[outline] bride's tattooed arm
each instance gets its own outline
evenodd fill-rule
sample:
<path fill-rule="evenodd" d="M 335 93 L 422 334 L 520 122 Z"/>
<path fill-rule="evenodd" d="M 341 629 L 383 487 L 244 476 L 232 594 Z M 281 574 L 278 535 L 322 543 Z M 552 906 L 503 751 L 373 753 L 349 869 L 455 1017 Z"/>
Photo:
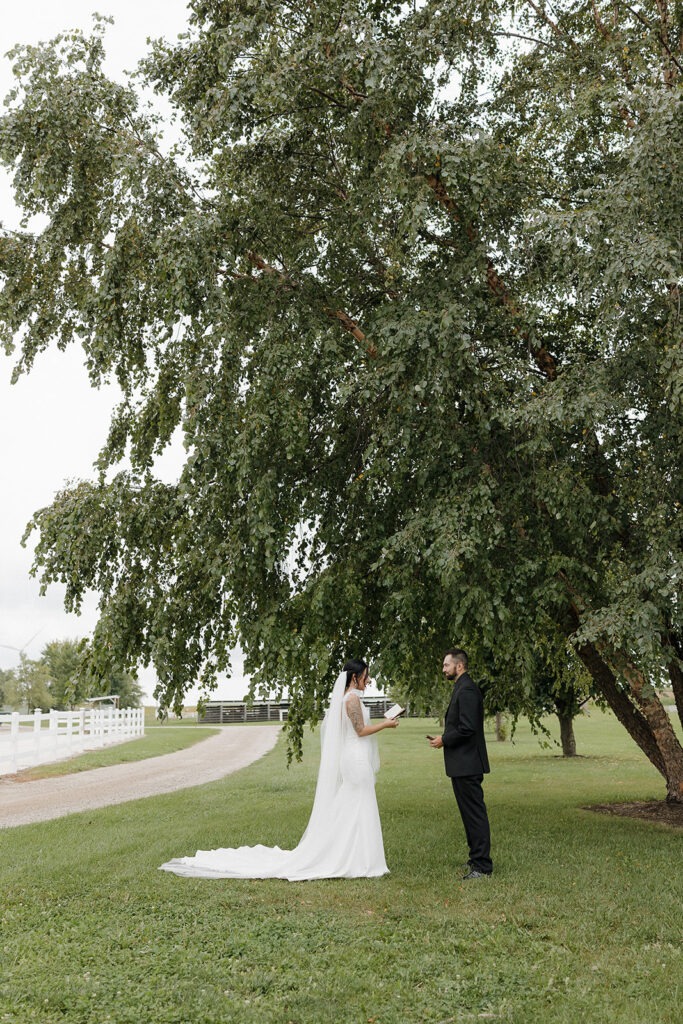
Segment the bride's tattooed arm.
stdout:
<path fill-rule="evenodd" d="M 352 695 L 345 701 L 347 714 L 357 734 L 360 735 L 364 728 L 364 720 L 361 705 L 358 696 Z"/>

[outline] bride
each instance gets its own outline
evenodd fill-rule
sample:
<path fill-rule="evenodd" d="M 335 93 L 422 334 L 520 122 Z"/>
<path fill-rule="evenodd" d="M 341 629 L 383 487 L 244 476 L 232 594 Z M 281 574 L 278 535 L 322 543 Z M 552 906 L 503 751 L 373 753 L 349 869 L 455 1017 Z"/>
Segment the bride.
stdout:
<path fill-rule="evenodd" d="M 346 663 L 335 684 L 321 730 L 321 758 L 313 809 L 306 829 L 297 847 L 291 850 L 262 846 L 200 850 L 192 857 L 174 859 L 160 866 L 163 870 L 186 876 L 214 878 L 283 878 L 291 881 L 338 877 L 372 877 L 387 874 L 380 820 L 375 793 L 375 775 L 379 767 L 376 733 L 384 729 L 398 727 L 398 720 L 385 719 L 371 725 L 369 712 L 360 699 L 369 681 L 367 663 L 357 658 Z"/>

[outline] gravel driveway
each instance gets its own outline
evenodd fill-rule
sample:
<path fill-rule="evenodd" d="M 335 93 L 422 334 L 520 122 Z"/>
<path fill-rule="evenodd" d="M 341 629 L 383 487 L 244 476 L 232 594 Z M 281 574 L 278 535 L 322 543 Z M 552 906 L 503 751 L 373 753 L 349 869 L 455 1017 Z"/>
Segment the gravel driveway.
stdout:
<path fill-rule="evenodd" d="M 224 726 L 219 733 L 195 744 L 187 749 L 135 762 L 94 769 L 78 773 L 28 782 L 20 782 L 6 776 L 0 778 L 0 828 L 9 827 L 53 819 L 74 813 L 166 793 L 217 780 L 252 763 L 270 751 L 275 745 L 281 725 Z"/>

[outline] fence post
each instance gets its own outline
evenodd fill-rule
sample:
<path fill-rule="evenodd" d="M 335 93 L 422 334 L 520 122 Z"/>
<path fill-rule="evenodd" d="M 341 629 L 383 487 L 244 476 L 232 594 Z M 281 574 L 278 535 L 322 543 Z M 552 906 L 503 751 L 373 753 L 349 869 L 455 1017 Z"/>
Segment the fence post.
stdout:
<path fill-rule="evenodd" d="M 11 748 L 10 763 L 12 772 L 16 772 L 18 765 L 18 752 L 19 730 L 19 725 L 20 715 L 16 712 L 11 713 L 10 736 L 10 750 Z"/>
<path fill-rule="evenodd" d="M 52 752 L 56 754 L 59 745 L 58 736 L 58 712 L 54 709 L 50 709 L 49 714 L 49 727 L 50 745 Z"/>
<path fill-rule="evenodd" d="M 34 751 L 36 759 L 39 759 L 40 755 L 41 737 L 41 724 L 42 714 L 40 709 L 34 709 L 34 723 L 33 727 L 34 731 Z"/>

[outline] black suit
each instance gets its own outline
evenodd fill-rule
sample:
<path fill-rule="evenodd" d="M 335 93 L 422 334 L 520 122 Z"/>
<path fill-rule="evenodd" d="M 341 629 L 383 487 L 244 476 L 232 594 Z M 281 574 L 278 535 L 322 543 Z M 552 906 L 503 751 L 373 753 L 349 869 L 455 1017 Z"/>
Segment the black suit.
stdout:
<path fill-rule="evenodd" d="M 483 774 L 490 772 L 483 727 L 484 718 L 482 692 L 465 672 L 455 683 L 446 716 L 442 738 L 446 774 L 450 777 L 463 822 L 469 847 L 469 859 L 473 868 L 489 875 L 492 869 L 490 854 L 490 830 L 482 788 Z"/>

